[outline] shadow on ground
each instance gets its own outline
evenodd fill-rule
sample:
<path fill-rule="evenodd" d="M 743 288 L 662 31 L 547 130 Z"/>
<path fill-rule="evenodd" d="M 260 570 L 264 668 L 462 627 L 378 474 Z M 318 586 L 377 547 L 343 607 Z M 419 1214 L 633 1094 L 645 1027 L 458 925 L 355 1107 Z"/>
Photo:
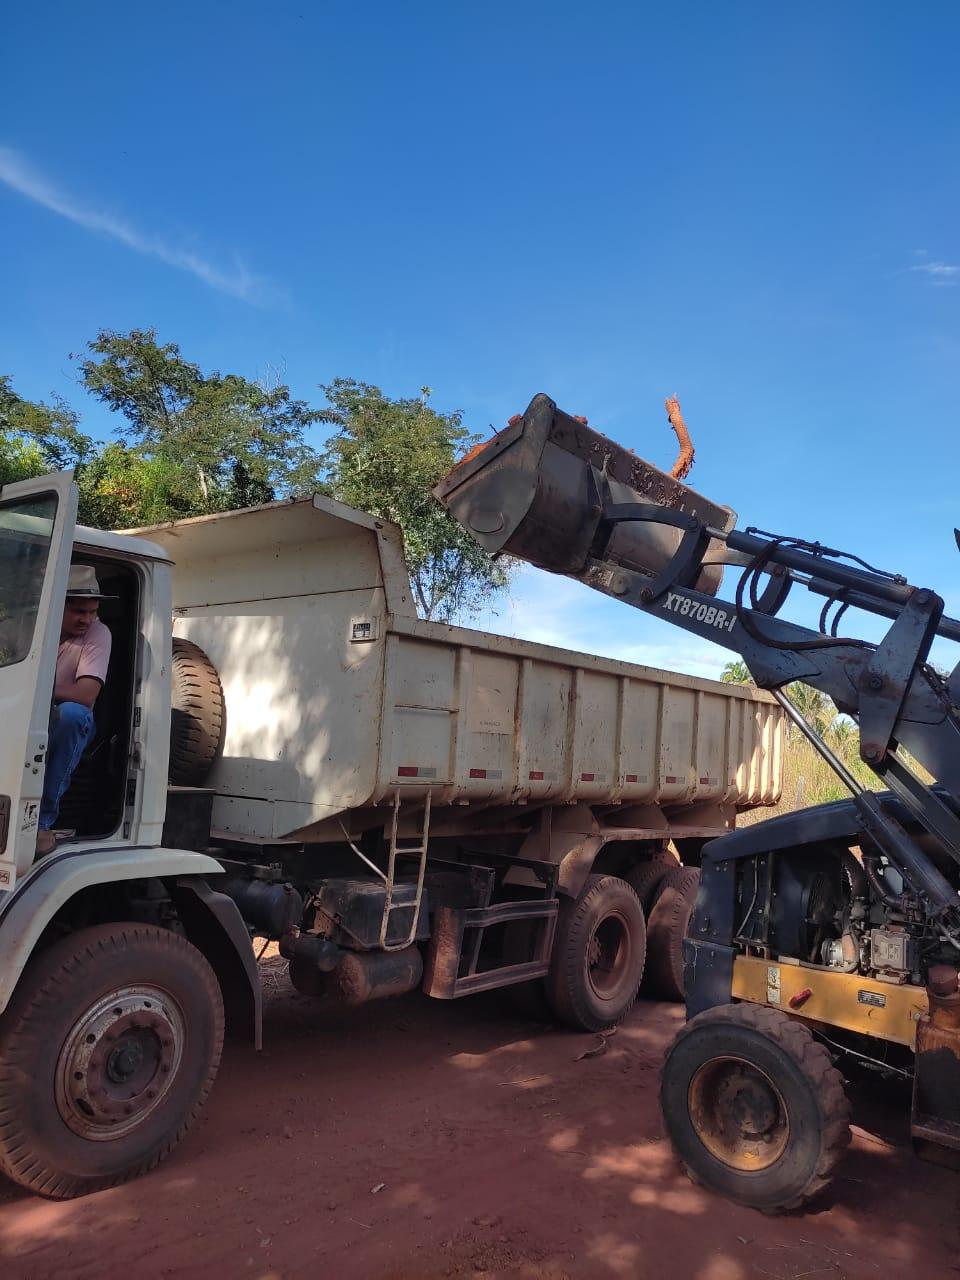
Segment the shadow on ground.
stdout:
<path fill-rule="evenodd" d="M 516 1017 L 500 994 L 445 1004 L 412 997 L 362 1008 L 349 1017 L 319 1016 L 314 1002 L 292 992 L 280 965 L 264 965 L 267 1018 L 264 1054 L 235 1043 L 228 1048 L 214 1095 L 197 1129 L 159 1170 L 135 1183 L 67 1204 L 48 1203 L 0 1183 L 0 1256 L 4 1280 L 93 1280 L 134 1269 L 142 1276 L 250 1276 L 262 1280 L 313 1275 L 362 1280 L 425 1280 L 453 1276 L 544 1280 L 667 1277 L 718 1280 L 940 1276 L 957 1272 L 960 1177 L 914 1160 L 907 1144 L 905 1102 L 896 1094 L 862 1085 L 856 1090 L 854 1146 L 828 1198 L 806 1214 L 773 1219 L 719 1200 L 686 1181 L 663 1136 L 657 1101 L 659 1065 L 682 1016 L 678 1007 L 641 1003 L 599 1055 L 583 1057 L 601 1038 L 548 1028 Z"/>

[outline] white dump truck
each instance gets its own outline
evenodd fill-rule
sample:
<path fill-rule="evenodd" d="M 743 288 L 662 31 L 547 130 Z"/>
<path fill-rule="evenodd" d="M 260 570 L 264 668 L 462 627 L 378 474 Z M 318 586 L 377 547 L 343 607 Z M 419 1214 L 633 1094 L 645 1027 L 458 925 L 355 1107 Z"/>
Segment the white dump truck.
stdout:
<path fill-rule="evenodd" d="M 76 493 L 67 474 L 4 487 L 0 504 L 0 1171 L 44 1195 L 63 1198 L 116 1183 L 154 1167 L 185 1133 L 214 1082 L 225 1026 L 260 1041 L 260 991 L 253 939 L 278 941 L 297 990 L 317 998 L 317 1013 L 415 989 L 443 999 L 508 985 L 570 1025 L 594 1030 L 613 1025 L 631 1007 L 646 970 L 659 994 L 679 996 L 681 943 L 703 842 L 733 827 L 738 811 L 778 800 L 782 728 L 778 706 L 754 691 L 417 619 L 400 539 L 396 527 L 319 496 L 120 534 L 75 527 Z M 58 847 L 39 859 L 36 845 L 60 624 L 70 562 L 93 566 L 105 594 L 100 616 L 113 634 L 109 675 L 95 707 L 96 729 L 60 807 Z"/>

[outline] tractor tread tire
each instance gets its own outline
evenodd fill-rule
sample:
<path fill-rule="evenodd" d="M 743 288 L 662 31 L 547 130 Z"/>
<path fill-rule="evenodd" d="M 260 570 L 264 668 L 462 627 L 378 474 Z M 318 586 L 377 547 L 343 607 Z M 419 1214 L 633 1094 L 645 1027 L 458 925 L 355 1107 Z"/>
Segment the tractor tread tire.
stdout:
<path fill-rule="evenodd" d="M 698 891 L 700 875 L 699 869 L 678 866 L 663 880 L 655 903 L 647 918 L 647 942 L 648 952 L 644 988 L 653 997 L 676 1002 L 684 1000 L 683 961 L 683 943 Z"/>
<path fill-rule="evenodd" d="M 768 1006 L 743 1002 L 714 1007 L 694 1016 L 678 1034 L 668 1053 L 661 1084 L 661 1104 L 665 1118 L 669 1113 L 667 1094 L 671 1060 L 677 1050 L 706 1027 L 729 1026 L 751 1030 L 775 1044 L 798 1068 L 815 1098 L 819 1115 L 820 1145 L 818 1158 L 800 1188 L 789 1197 L 776 1203 L 761 1203 L 738 1196 L 728 1188 L 718 1187 L 702 1171 L 690 1167 L 682 1153 L 678 1154 L 690 1179 L 697 1185 L 704 1185 L 769 1214 L 788 1212 L 799 1208 L 822 1192 L 828 1185 L 851 1140 L 851 1111 L 842 1076 L 824 1045 L 815 1039 L 810 1029 L 799 1020 Z"/>
<path fill-rule="evenodd" d="M 186 940 L 169 930 L 133 922 L 92 926 L 58 941 L 30 960 L 0 1021 L 0 1171 L 16 1184 L 50 1199 L 66 1199 L 124 1183 L 153 1169 L 176 1147 L 194 1123 L 212 1087 L 220 1063 L 224 1032 L 224 1012 L 219 982 L 205 957 Z M 199 1033 L 187 1026 L 191 1052 L 203 1054 L 193 1065 L 198 1082 L 191 1089 L 187 1067 L 184 1106 L 179 1118 L 172 1114 L 162 1137 L 138 1154 L 129 1134 L 114 1141 L 124 1145 L 129 1154 L 125 1165 L 106 1171 L 91 1152 L 67 1155 L 63 1140 L 72 1135 L 57 1112 L 51 1083 L 44 1075 L 56 1073 L 56 1034 L 70 1030 L 71 1006 L 83 1006 L 85 984 L 98 997 L 120 971 L 131 952 L 152 955 L 159 967 L 179 968 L 208 1024 Z M 88 1142 L 89 1148 L 103 1147 L 104 1143 Z M 81 1168 L 86 1155 L 91 1167 Z"/>
<path fill-rule="evenodd" d="M 169 776 L 171 784 L 182 786 L 202 786 L 222 749 L 225 729 L 224 694 L 217 670 L 202 649 L 192 642 L 180 637 L 174 637 L 172 656 L 172 688 L 171 733 Z"/>

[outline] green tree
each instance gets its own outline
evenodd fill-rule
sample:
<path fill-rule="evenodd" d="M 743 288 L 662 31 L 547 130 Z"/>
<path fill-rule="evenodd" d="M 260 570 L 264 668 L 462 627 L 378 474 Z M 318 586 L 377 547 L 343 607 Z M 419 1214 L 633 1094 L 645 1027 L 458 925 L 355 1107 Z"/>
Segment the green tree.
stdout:
<path fill-rule="evenodd" d="M 743 684 L 750 684 L 754 683 L 748 667 L 742 660 L 731 660 L 724 665 L 721 674 L 721 680 L 726 683 Z"/>
<path fill-rule="evenodd" d="M 840 758 L 848 762 L 854 758 L 859 759 L 859 730 L 857 725 L 850 717 L 843 715 L 838 715 L 831 724 L 828 736 L 829 743 Z"/>
<path fill-rule="evenodd" d="M 820 737 L 824 737 L 837 716 L 836 707 L 828 696 L 801 681 L 795 681 L 786 686 L 785 691 L 799 712 Z"/>
<path fill-rule="evenodd" d="M 90 354 L 80 360 L 81 380 L 88 391 L 127 421 L 120 431 L 128 446 L 157 468 L 151 479 L 173 479 L 171 468 L 179 469 L 182 479 L 173 486 L 178 492 L 186 485 L 194 490 L 189 505 L 197 512 L 223 510 L 286 496 L 319 486 L 319 455 L 306 443 L 305 432 L 322 417 L 280 383 L 270 388 L 235 374 L 207 373 L 183 357 L 177 343 L 159 343 L 155 329 L 132 330 L 125 334 L 103 329 L 88 346 Z"/>
<path fill-rule="evenodd" d="M 9 374 L 0 377 L 0 484 L 26 479 L 55 470 L 80 470 L 95 451 L 95 443 L 78 429 L 79 417 L 60 397 L 54 397 L 52 404 L 27 400 L 14 391 Z"/>
<path fill-rule="evenodd" d="M 131 528 L 204 513 L 205 508 L 197 501 L 197 492 L 191 474 L 165 456 L 147 457 L 140 451 L 115 441 L 103 446 L 78 477 L 79 498 L 78 519 L 80 523 L 99 528 L 116 529 Z"/>
<path fill-rule="evenodd" d="M 402 529 L 414 597 L 423 618 L 447 620 L 473 615 L 507 584 L 511 566 L 503 561 L 493 562 L 432 497 L 430 490 L 464 451 L 478 440 L 463 427 L 461 412 L 441 413 L 429 405 L 430 388 L 423 387 L 418 398 L 391 399 L 375 386 L 349 379 L 338 379 L 322 388 L 328 400 L 323 419 L 338 429 L 328 443 L 324 461 L 333 495 L 346 503 L 397 523 Z"/>

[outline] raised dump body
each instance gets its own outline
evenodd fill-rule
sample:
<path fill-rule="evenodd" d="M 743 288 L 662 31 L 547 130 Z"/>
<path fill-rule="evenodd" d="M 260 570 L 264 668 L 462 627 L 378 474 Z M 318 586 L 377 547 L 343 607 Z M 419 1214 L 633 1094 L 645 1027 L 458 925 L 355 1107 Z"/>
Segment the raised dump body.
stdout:
<path fill-rule="evenodd" d="M 392 526 L 328 499 L 318 497 L 152 528 L 146 535 L 173 557 L 174 633 L 201 646 L 220 674 L 227 708 L 223 748 L 206 784 L 215 789 L 214 828 L 266 839 L 295 835 L 313 841 L 336 841 L 384 823 L 382 805 L 398 792 L 412 799 L 431 791 L 434 831 L 467 832 L 482 809 L 487 830 L 496 814 L 517 819 L 545 805 L 587 805 L 610 822 L 644 831 L 706 835 L 731 827 L 738 809 L 777 802 L 781 773 L 781 711 L 758 691 L 417 619 L 412 602 L 399 532 Z"/>

